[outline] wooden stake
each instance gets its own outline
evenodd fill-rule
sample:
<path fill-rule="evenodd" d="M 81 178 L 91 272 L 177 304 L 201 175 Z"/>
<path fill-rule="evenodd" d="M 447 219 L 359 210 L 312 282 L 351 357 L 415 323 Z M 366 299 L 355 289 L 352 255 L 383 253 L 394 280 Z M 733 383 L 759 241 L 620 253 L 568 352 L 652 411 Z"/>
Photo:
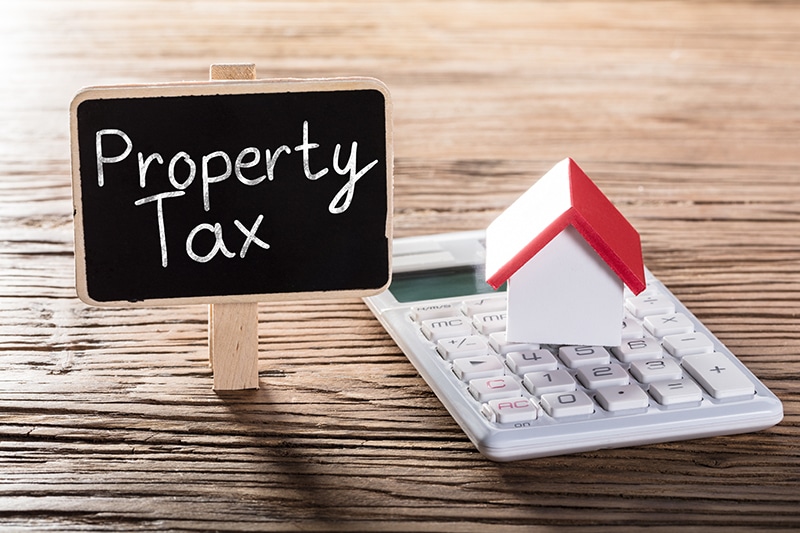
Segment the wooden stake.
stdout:
<path fill-rule="evenodd" d="M 257 303 L 229 304 L 210 304 L 209 309 L 209 354 L 213 372 L 213 390 L 258 389 L 258 322 Z"/>
<path fill-rule="evenodd" d="M 256 79 L 255 64 L 213 64 L 210 68 L 210 80 L 233 80 Z"/>
<path fill-rule="evenodd" d="M 257 303 L 226 303 L 224 304 L 210 304 L 209 309 L 209 362 L 213 371 L 213 390 L 238 390 L 258 388 L 258 318 Z M 230 80 L 255 79 L 255 64 L 216 64 L 210 66 L 210 80 Z"/>

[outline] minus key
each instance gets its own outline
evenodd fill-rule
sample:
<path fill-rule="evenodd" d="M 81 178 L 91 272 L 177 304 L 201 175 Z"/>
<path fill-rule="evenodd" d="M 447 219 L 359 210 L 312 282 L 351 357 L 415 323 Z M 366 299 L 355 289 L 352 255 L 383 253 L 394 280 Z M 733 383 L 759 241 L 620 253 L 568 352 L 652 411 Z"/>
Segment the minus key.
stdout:
<path fill-rule="evenodd" d="M 663 338 L 663 346 L 672 356 L 680 358 L 690 355 L 713 352 L 713 343 L 707 336 L 702 333 L 679 334 L 668 335 Z"/>

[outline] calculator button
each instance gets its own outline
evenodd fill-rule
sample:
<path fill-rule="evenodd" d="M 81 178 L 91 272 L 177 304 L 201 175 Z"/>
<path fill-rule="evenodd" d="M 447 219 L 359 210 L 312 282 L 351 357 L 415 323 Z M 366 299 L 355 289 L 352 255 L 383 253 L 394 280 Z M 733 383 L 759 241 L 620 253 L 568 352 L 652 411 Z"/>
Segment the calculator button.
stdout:
<path fill-rule="evenodd" d="M 620 386 L 630 384 L 629 374 L 620 366 L 614 363 L 605 365 L 580 367 L 576 375 L 581 384 L 588 388 L 593 389 L 609 386 Z"/>
<path fill-rule="evenodd" d="M 455 316 L 459 314 L 457 307 L 453 304 L 449 303 L 440 303 L 436 304 L 427 304 L 415 306 L 411 308 L 412 317 L 415 321 L 420 322 L 424 320 L 435 318 L 439 318 L 451 316 Z"/>
<path fill-rule="evenodd" d="M 620 346 L 612 348 L 614 355 L 621 361 L 627 363 L 637 360 L 658 358 L 662 357 L 663 353 L 661 344 L 655 339 L 651 338 L 641 338 L 624 341 Z"/>
<path fill-rule="evenodd" d="M 555 357 L 546 349 L 511 352 L 506 355 L 506 363 L 513 372 L 520 376 L 530 372 L 553 370 L 557 369 L 558 363 Z"/>
<path fill-rule="evenodd" d="M 704 353 L 708 353 L 713 351 L 713 343 L 708 337 L 701 333 L 689 333 L 691 334 L 670 335 L 663 338 L 663 347 L 672 355 L 676 357 L 683 357 L 689 355 Z"/>
<path fill-rule="evenodd" d="M 650 394 L 660 405 L 669 406 L 683 404 L 698 404 L 702 399 L 702 392 L 699 386 L 689 379 L 682 379 L 680 380 L 664 381 L 652 383 L 649 389 Z"/>
<path fill-rule="evenodd" d="M 717 352 L 707 354 L 690 355 L 683 358 L 681 364 L 713 398 L 720 399 L 755 395 L 755 389 L 751 380 L 742 372 L 724 355 Z"/>
<path fill-rule="evenodd" d="M 664 380 L 678 380 L 682 378 L 683 373 L 681 368 L 673 359 L 653 359 L 645 361 L 636 361 L 631 364 L 630 371 L 631 375 L 640 382 L 645 384 Z"/>
<path fill-rule="evenodd" d="M 656 287 L 646 286 L 644 290 L 639 293 L 638 296 L 648 295 L 653 294 L 658 294 Z M 625 298 L 631 298 L 635 296 L 631 290 L 627 286 L 623 286 L 623 293 Z M 653 281 L 649 272 L 645 273 L 647 283 Z"/>
<path fill-rule="evenodd" d="M 659 315 L 673 313 L 675 312 L 675 306 L 671 299 L 663 295 L 656 293 L 651 294 L 645 294 L 627 299 L 625 303 L 626 309 L 636 317 L 641 318 L 652 315 Z"/>
<path fill-rule="evenodd" d="M 566 371 L 562 369 L 543 372 L 533 372 L 525 375 L 523 381 L 524 386 L 534 395 L 539 396 L 549 393 L 566 392 L 575 390 L 577 385 L 573 377 Z"/>
<path fill-rule="evenodd" d="M 496 377 L 474 379 L 469 382 L 468 390 L 476 400 L 483 402 L 496 399 L 522 396 L 522 389 L 518 382 L 511 376 L 500 376 Z"/>
<path fill-rule="evenodd" d="M 504 372 L 502 363 L 494 356 L 484 356 L 480 357 L 475 357 L 453 360 L 453 371 L 460 380 L 464 381 L 469 381 L 474 379 L 497 376 L 502 376 Z"/>
<path fill-rule="evenodd" d="M 628 385 L 602 388 L 597 391 L 596 398 L 597 402 L 606 410 L 611 412 L 632 410 L 639 409 L 646 409 L 649 405 L 649 396 L 637 385 L 632 384 Z"/>
<path fill-rule="evenodd" d="M 594 404 L 590 398 L 582 391 L 574 390 L 576 391 L 547 394 L 541 397 L 541 405 L 549 416 L 556 418 L 585 415 L 591 415 L 594 411 Z"/>
<path fill-rule="evenodd" d="M 492 312 L 475 314 L 473 318 L 473 323 L 478 332 L 487 335 L 498 332 L 505 331 L 507 319 L 507 313 L 504 311 L 494 311 Z"/>
<path fill-rule="evenodd" d="M 622 339 L 626 340 L 644 337 L 644 332 L 642 325 L 627 314 L 623 320 L 622 325 Z"/>
<path fill-rule="evenodd" d="M 656 337 L 662 337 L 668 335 L 693 333 L 694 326 L 687 316 L 681 313 L 670 313 L 662 315 L 654 315 L 645 317 L 643 323 L 645 328 Z"/>
<path fill-rule="evenodd" d="M 461 308 L 464 313 L 469 316 L 473 316 L 478 313 L 505 311 L 507 307 L 507 302 L 505 298 L 483 298 L 479 299 L 467 300 L 462 303 Z"/>
<path fill-rule="evenodd" d="M 537 419 L 538 415 L 538 408 L 530 399 L 524 398 L 515 398 L 513 399 L 504 399 L 492 400 L 483 406 L 481 411 L 487 419 L 493 422 L 500 423 L 520 423 L 529 422 Z"/>
<path fill-rule="evenodd" d="M 421 329 L 426 338 L 432 341 L 436 341 L 443 338 L 471 335 L 472 329 L 469 319 L 463 316 L 455 317 L 447 317 L 435 318 L 422 321 Z"/>
<path fill-rule="evenodd" d="M 559 348 L 559 357 L 565 365 L 571 368 L 577 368 L 581 366 L 602 364 L 610 362 L 610 355 L 603 347 L 597 346 L 563 346 Z"/>
<path fill-rule="evenodd" d="M 539 349 L 540 345 L 535 343 L 516 343 L 507 341 L 506 332 L 504 331 L 489 334 L 489 341 L 490 345 L 498 354 L 505 355 L 511 352 L 516 351 L 534 350 Z"/>
<path fill-rule="evenodd" d="M 475 335 L 466 336 L 441 339 L 437 342 L 437 351 L 444 360 L 451 361 L 457 358 L 484 355 L 490 354 L 488 343 L 484 337 Z"/>

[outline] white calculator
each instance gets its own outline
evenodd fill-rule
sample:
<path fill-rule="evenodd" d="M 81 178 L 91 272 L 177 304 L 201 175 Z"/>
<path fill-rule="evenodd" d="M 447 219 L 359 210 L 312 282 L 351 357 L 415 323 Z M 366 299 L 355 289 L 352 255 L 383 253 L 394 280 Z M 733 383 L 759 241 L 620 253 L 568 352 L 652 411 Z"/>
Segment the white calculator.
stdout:
<path fill-rule="evenodd" d="M 762 430 L 780 422 L 783 416 L 782 403 L 648 270 L 646 291 L 635 297 L 626 289 L 623 343 L 619 346 L 569 346 L 507 343 L 505 339 L 506 299 L 504 290 L 494 291 L 484 280 L 485 247 L 483 231 L 395 239 L 393 255 L 393 280 L 388 290 L 364 300 L 480 452 L 495 462 Z"/>

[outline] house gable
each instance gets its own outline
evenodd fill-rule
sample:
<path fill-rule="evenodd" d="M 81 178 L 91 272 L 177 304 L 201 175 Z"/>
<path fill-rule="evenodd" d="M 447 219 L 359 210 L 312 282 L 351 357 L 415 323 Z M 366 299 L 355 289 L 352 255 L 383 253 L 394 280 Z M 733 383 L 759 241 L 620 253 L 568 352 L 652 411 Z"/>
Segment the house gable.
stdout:
<path fill-rule="evenodd" d="M 639 234 L 572 159 L 567 158 L 557 164 L 487 227 L 487 282 L 497 289 L 568 226 L 572 226 L 629 288 L 636 295 L 646 287 Z"/>

